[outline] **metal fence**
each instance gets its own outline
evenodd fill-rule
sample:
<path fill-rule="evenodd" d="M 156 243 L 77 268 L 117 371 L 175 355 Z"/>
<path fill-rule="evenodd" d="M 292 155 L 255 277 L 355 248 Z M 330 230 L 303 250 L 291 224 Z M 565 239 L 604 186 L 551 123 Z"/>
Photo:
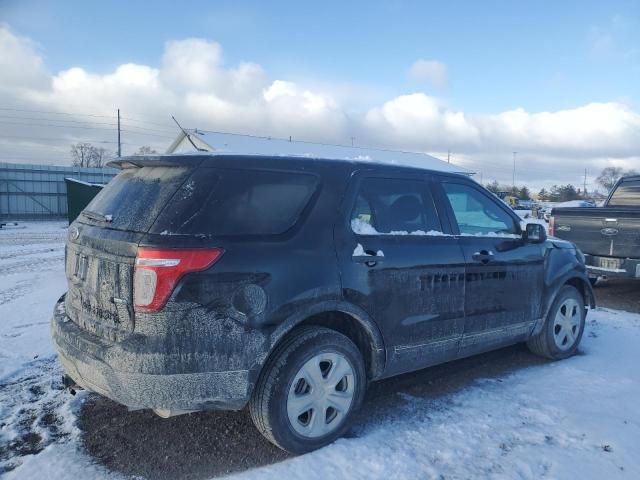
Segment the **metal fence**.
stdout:
<path fill-rule="evenodd" d="M 64 179 L 68 177 L 92 183 L 106 184 L 118 171 L 111 168 L 88 168 L 25 164 L 4 163 L 0 162 L 0 219 L 57 218 L 67 217 L 67 193 Z"/>

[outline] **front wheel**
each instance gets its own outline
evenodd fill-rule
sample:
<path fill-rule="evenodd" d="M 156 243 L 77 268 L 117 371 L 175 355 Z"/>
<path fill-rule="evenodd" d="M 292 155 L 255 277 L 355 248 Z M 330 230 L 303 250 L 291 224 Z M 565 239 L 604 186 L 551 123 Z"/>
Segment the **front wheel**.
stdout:
<path fill-rule="evenodd" d="M 365 368 L 361 353 L 353 342 L 345 336 L 328 328 L 311 326 L 301 328 L 284 340 L 269 360 L 261 374 L 249 405 L 251 416 L 258 430 L 270 441 L 279 447 L 294 454 L 299 454 L 320 448 L 334 441 L 346 432 L 356 411 L 362 403 L 366 384 Z"/>
<path fill-rule="evenodd" d="M 559 292 L 550 309 L 544 325 L 541 331 L 527 342 L 529 349 L 536 354 L 555 360 L 566 358 L 575 354 L 582 337 L 585 325 L 586 312 L 583 297 L 575 287 L 566 284 Z"/>

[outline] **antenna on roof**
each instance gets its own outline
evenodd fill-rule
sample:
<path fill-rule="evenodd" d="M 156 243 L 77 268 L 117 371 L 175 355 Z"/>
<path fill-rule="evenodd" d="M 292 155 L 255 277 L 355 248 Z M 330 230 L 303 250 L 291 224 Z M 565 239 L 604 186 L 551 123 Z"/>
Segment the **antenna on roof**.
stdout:
<path fill-rule="evenodd" d="M 175 118 L 173 115 L 171 117 L 176 124 L 187 138 L 194 148 L 198 151 L 208 151 L 205 149 L 199 148 L 193 141 L 190 135 L 179 123 Z"/>

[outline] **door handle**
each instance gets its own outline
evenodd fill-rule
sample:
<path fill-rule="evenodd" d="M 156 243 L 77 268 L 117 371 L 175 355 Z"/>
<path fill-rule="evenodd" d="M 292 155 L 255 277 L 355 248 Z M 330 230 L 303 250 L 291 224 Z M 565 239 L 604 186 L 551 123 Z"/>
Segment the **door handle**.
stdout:
<path fill-rule="evenodd" d="M 494 256 L 493 251 L 482 250 L 478 252 L 475 252 L 472 256 L 473 260 L 481 263 L 486 264 L 493 260 Z"/>
<path fill-rule="evenodd" d="M 357 263 L 362 263 L 369 267 L 372 267 L 378 264 L 383 262 L 384 256 L 381 252 L 377 252 L 370 250 L 364 250 L 362 254 L 353 255 L 351 260 Z"/>

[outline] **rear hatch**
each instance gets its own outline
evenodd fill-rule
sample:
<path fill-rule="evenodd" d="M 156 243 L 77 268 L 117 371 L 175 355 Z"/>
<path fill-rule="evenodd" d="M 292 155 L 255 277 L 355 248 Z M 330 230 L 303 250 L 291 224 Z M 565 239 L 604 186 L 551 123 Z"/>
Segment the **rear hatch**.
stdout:
<path fill-rule="evenodd" d="M 640 258 L 640 211 L 626 208 L 601 207 L 603 208 L 572 208 L 554 209 L 553 214 L 555 218 L 555 236 L 573 242 L 585 253 L 597 256 L 605 256 L 623 258 Z"/>
<path fill-rule="evenodd" d="M 66 251 L 66 273 L 68 284 L 66 303 L 67 315 L 79 326 L 103 338 L 113 341 L 121 340 L 133 332 L 134 326 L 133 301 L 133 269 L 138 246 L 158 216 L 193 172 L 195 159 L 191 162 L 171 163 L 149 162 L 123 169 L 93 200 L 70 227 Z"/>

